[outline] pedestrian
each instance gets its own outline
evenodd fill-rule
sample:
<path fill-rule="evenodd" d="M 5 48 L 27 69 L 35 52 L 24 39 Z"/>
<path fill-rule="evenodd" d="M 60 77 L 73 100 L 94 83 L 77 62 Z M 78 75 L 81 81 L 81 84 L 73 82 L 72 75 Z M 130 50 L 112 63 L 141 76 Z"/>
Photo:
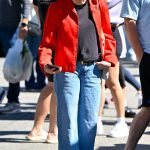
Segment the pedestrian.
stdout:
<path fill-rule="evenodd" d="M 38 61 L 38 48 L 41 38 L 41 31 L 40 24 L 38 16 L 37 16 L 35 11 L 33 5 L 32 6 L 32 8 L 30 12 L 29 21 L 29 28 L 28 35 L 26 39 L 27 42 L 30 50 L 32 54 L 33 58 L 32 70 L 31 75 L 28 81 L 25 81 L 25 87 L 26 91 L 31 92 L 41 91 L 46 84 L 45 81 L 45 77 L 43 73 L 40 68 Z M 33 0 L 30 0 L 31 2 L 31 4 Z"/>
<path fill-rule="evenodd" d="M 110 67 L 109 70 L 108 78 L 106 81 L 106 85 L 110 90 L 115 106 L 117 116 L 116 119 L 114 126 L 110 132 L 109 135 L 111 137 L 117 138 L 118 137 L 123 137 L 128 136 L 129 131 L 128 128 L 127 124 L 125 120 L 125 113 L 126 115 L 125 106 L 125 98 L 123 90 L 119 81 L 119 75 L 120 71 L 119 66 L 120 66 L 120 62 L 118 61 L 115 67 Z M 121 55 L 124 45 L 123 39 L 124 35 L 119 31 L 123 24 L 123 20 L 124 19 L 120 18 L 120 13 L 122 5 L 122 0 L 107 0 L 107 3 L 109 11 L 111 28 L 113 33 L 113 35 L 116 41 L 116 54 L 119 60 Z M 97 135 L 100 135 L 104 133 L 102 119 L 102 114 L 105 101 L 105 98 L 102 98 L 101 104 L 99 112 L 97 132 Z M 102 85 L 103 87 L 102 89 L 106 88 L 105 87 L 104 80 Z M 126 112 L 129 114 L 132 112 Z M 102 96 L 105 96 L 103 93 Z M 105 92 L 105 90 L 102 91 Z"/>
<path fill-rule="evenodd" d="M 31 7 L 31 5 L 30 0 L 20 0 L 16 1 L 10 0 L 1 0 L 0 3 L 0 42 L 2 45 L 2 49 L 6 57 L 8 50 L 12 45 L 13 43 L 11 42 L 16 40 L 13 40 L 13 37 L 17 30 L 20 23 L 19 32 L 19 38 L 23 39 L 24 40 L 26 38 L 28 30 L 28 19 Z M 0 112 L 3 114 L 10 114 L 18 112 L 22 111 L 21 110 L 21 108 L 19 100 L 19 96 L 20 88 L 19 83 L 9 83 L 9 85 L 7 95 L 8 100 L 7 104 L 3 107 L 0 108 Z M 22 15 L 22 20 L 21 18 Z M 22 10 L 23 8 L 23 12 Z"/>
<path fill-rule="evenodd" d="M 33 141 L 39 141 L 44 139 L 46 142 L 47 143 L 58 143 L 58 139 L 57 134 L 58 134 L 57 123 L 57 105 L 56 98 L 54 90 L 53 79 L 53 75 L 49 75 L 48 78 L 48 83 L 41 91 L 40 95 L 38 99 L 34 120 L 34 124 L 32 129 L 30 133 L 26 136 L 27 139 Z M 37 0 L 33 0 L 34 7 L 36 11 L 39 15 L 41 26 L 41 30 L 43 30 L 43 27 L 47 11 L 50 4 L 50 3 L 54 1 L 55 0 L 43 1 Z M 48 133 L 43 130 L 43 127 L 44 121 L 49 112 L 50 112 L 49 125 L 49 129 Z"/>
<path fill-rule="evenodd" d="M 100 100 L 100 85 L 102 73 L 102 69 L 107 68 L 116 64 L 118 60 L 115 54 L 115 41 L 113 38 L 110 25 L 107 5 L 105 1 L 77 0 L 58 0 L 51 4 L 48 11 L 44 26 L 44 31 L 42 40 L 39 47 L 39 62 L 42 69 L 46 75 L 54 74 L 54 82 L 57 99 L 57 112 L 58 136 L 58 150 L 93 150 L 95 140 L 99 106 Z M 53 50 L 55 52 L 54 61 L 54 67 L 51 61 Z M 49 68 L 53 67 L 53 69 Z"/>
<path fill-rule="evenodd" d="M 150 121 L 150 93 L 149 89 L 150 81 L 149 75 L 150 76 L 149 68 L 150 64 L 150 26 L 150 21 L 149 23 L 150 17 L 150 0 L 124 0 L 123 3 L 121 15 L 125 20 L 125 28 L 127 35 L 127 36 L 132 47 L 135 52 L 139 66 L 140 78 L 142 90 L 143 99 L 142 104 L 142 108 L 140 112 L 136 115 L 132 122 L 127 142 L 125 148 L 125 150 L 133 150 L 135 149 L 138 142 L 149 123 Z"/>

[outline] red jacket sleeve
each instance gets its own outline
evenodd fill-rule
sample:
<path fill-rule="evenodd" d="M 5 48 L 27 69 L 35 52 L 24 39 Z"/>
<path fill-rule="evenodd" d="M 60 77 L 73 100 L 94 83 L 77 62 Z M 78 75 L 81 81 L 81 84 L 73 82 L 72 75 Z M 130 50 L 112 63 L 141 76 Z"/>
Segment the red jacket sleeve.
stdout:
<path fill-rule="evenodd" d="M 103 55 L 102 54 L 102 59 L 111 63 L 112 67 L 113 66 L 118 62 L 118 59 L 116 55 L 116 42 L 114 38 L 113 37 L 113 36 L 110 24 L 110 20 L 108 8 L 106 1 L 107 0 L 99 0 L 100 4 L 101 16 L 101 22 L 102 28 L 104 35 L 105 41 L 104 48 L 104 52 L 102 53 Z"/>
<path fill-rule="evenodd" d="M 54 14 L 53 6 L 51 5 L 50 5 L 48 10 L 44 25 L 43 36 L 38 50 L 39 62 L 41 68 L 43 69 L 43 67 L 47 64 L 51 64 L 52 54 L 52 50 L 55 50 L 56 45 L 56 41 L 57 27 L 57 19 L 55 15 Z"/>

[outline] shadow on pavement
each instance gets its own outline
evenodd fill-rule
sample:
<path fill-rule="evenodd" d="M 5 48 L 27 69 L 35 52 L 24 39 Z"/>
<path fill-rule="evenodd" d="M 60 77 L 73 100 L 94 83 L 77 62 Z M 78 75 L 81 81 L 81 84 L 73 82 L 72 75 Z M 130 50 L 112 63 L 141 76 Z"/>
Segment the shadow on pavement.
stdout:
<path fill-rule="evenodd" d="M 113 146 L 106 146 L 108 147 L 104 146 L 100 147 L 95 150 L 123 150 L 125 145 L 126 144 L 116 144 Z M 136 148 L 136 150 L 149 150 L 150 148 L 150 146 L 148 145 L 142 144 L 138 144 Z"/>
<path fill-rule="evenodd" d="M 25 134 L 25 135 L 29 133 L 29 131 L 0 131 L 0 136 L 11 135 L 20 135 Z M 2 139 L 1 137 L 0 140 Z"/>
<path fill-rule="evenodd" d="M 20 87 L 20 92 L 26 93 L 30 92 L 28 93 L 40 93 L 42 89 L 32 89 L 28 90 L 24 87 Z M 0 86 L 3 88 L 7 91 L 8 91 L 8 86 Z"/>
<path fill-rule="evenodd" d="M 150 131 L 145 131 L 144 134 L 146 135 L 150 135 Z M 149 126 L 150 126 L 150 125 L 149 124 Z M 149 149 L 150 149 L 150 148 L 149 147 Z"/>
<path fill-rule="evenodd" d="M 45 143 L 43 139 L 43 141 L 30 141 L 24 138 L 20 139 L 22 138 L 0 138 L 0 142 L 7 143 Z"/>
<path fill-rule="evenodd" d="M 1 122 L 3 120 L 34 120 L 34 116 L 35 112 L 19 112 L 21 113 L 7 114 L 8 115 L 4 114 L 0 114 L 0 118 Z"/>
<path fill-rule="evenodd" d="M 0 112 L 0 119 L 1 121 L 12 120 L 10 121 L 14 120 L 18 121 L 25 120 L 33 120 L 34 122 L 34 118 L 35 112 L 27 111 L 22 112 L 24 111 L 21 112 L 12 114 L 6 114 L 8 115 L 5 114 L 1 114 Z M 50 114 L 48 114 L 45 119 L 45 122 L 49 122 Z"/>

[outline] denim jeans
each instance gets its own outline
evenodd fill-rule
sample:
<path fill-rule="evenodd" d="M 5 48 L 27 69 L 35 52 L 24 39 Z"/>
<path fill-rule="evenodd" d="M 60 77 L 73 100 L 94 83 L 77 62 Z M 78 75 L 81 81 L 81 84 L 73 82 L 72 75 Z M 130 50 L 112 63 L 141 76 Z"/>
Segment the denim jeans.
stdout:
<path fill-rule="evenodd" d="M 94 149 L 94 145 L 96 133 L 98 115 L 100 100 L 100 82 L 101 72 L 97 67 L 95 64 L 87 65 L 82 65 L 82 64 L 78 62 L 76 71 L 74 73 L 66 72 L 62 72 L 54 76 L 54 80 L 55 88 L 58 104 L 57 103 L 58 119 L 57 117 L 58 125 L 58 132 L 59 146 L 59 150 L 92 150 Z"/>
<path fill-rule="evenodd" d="M 3 52 L 6 57 L 6 55 L 9 49 L 13 44 L 13 41 L 14 43 L 16 38 L 17 32 L 17 27 L 15 28 L 10 28 L 0 27 L 0 44 L 1 42 Z M 9 83 L 8 94 L 7 92 L 8 103 L 14 103 L 12 102 L 19 103 L 19 94 L 20 88 L 19 83 L 14 83 L 16 84 Z"/>

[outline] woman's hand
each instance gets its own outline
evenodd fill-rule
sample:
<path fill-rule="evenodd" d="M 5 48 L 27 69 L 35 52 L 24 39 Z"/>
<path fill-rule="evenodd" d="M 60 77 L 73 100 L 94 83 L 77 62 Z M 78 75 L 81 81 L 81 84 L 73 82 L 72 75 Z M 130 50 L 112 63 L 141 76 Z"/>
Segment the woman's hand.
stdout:
<path fill-rule="evenodd" d="M 53 74 L 60 73 L 62 71 L 62 67 L 57 68 L 59 69 L 53 68 L 50 69 L 48 65 L 45 65 L 44 68 L 44 72 L 47 74 Z"/>
<path fill-rule="evenodd" d="M 111 67 L 111 63 L 110 63 L 106 61 L 99 61 L 101 62 L 96 62 L 97 67 L 100 69 L 109 69 L 107 68 Z"/>

